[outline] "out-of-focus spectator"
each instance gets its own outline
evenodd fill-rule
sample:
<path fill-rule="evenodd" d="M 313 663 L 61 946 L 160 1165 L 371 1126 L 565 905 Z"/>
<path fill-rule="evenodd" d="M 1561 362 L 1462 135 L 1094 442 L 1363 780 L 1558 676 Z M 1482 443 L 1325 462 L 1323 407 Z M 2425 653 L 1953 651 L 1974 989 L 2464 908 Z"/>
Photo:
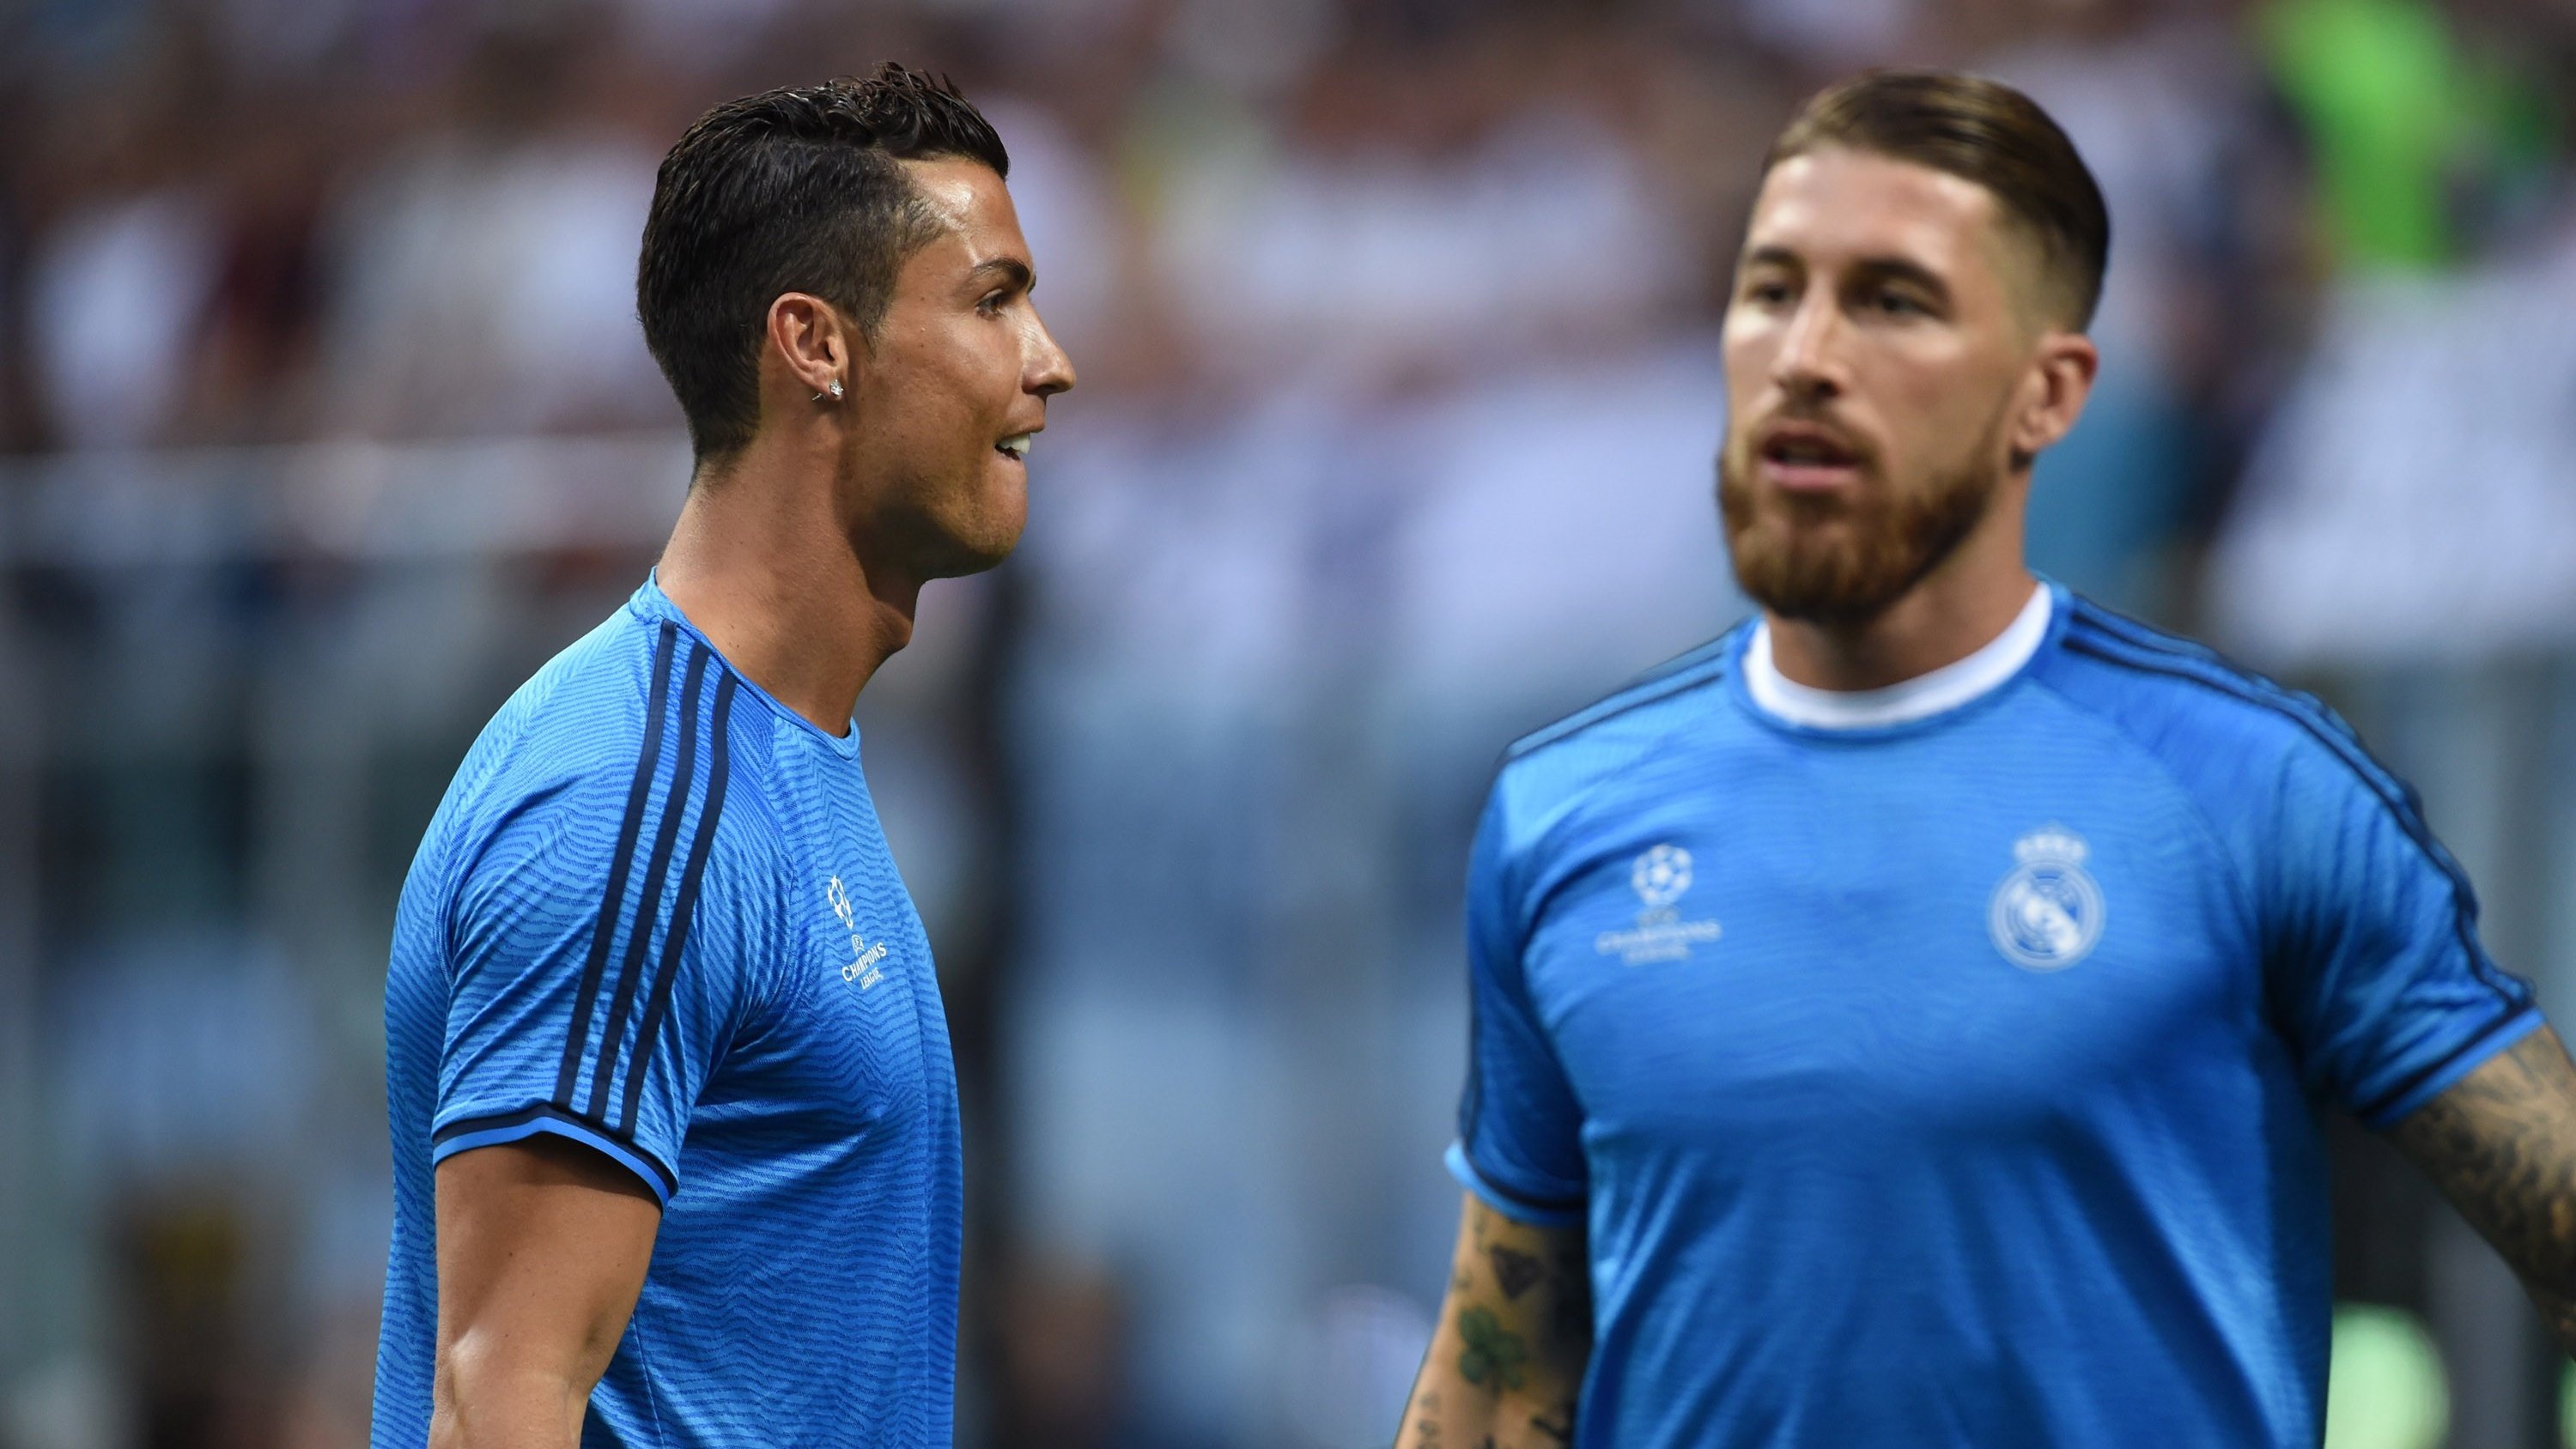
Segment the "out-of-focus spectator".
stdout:
<path fill-rule="evenodd" d="M 2476 232 L 2482 206 L 2519 189 L 2548 162 L 2551 139 L 2544 100 L 2528 70 L 2509 52 L 2466 45 L 2442 6 L 2427 0 L 2273 0 L 2259 16 L 2263 50 L 2283 93 L 2300 114 L 2314 146 L 2320 198 L 2342 260 L 2360 268 L 2423 268 L 2451 261 Z"/>
<path fill-rule="evenodd" d="M 1971 9 L 1996 45 L 1972 64 L 2026 90 L 2069 132 L 2096 177 L 2114 220 L 2110 263 L 2091 333 L 2101 348 L 2103 366 L 2080 428 L 2038 464 L 2029 518 L 2033 565 L 2118 608 L 2151 603 L 2199 482 L 2192 406 L 2213 392 L 2212 370 L 2242 341 L 2224 308 L 2223 280 L 2246 231 L 2235 186 L 2261 103 L 2261 80 L 2224 27 L 2206 15 L 2158 13 L 2162 7 L 2036 0 L 1990 0 Z"/>
<path fill-rule="evenodd" d="M 336 287 L 323 338 L 320 431 L 399 436 L 484 434 L 670 424 L 676 411 L 642 342 L 634 311 L 635 255 L 659 157 L 657 146 L 600 119 L 596 98 L 615 87 L 654 83 L 612 45 L 614 14 L 584 7 L 542 12 L 522 28 L 503 26 L 486 35 L 454 93 L 455 123 L 410 146 L 341 199 L 328 226 Z"/>
<path fill-rule="evenodd" d="M 1195 328 L 1206 365 L 1245 383 L 1268 383 L 1287 373 L 1329 378 L 1354 392 L 1425 376 L 1455 385 L 1509 358 L 1628 337 L 1652 328 L 1694 289 L 1687 246 L 1625 138 L 1579 104 L 1581 96 L 1540 83 L 1550 71 L 1514 55 L 1536 39 L 1505 27 L 1474 45 L 1423 56 L 1350 55 L 1312 75 L 1276 134 L 1258 114 L 1211 96 L 1168 120 L 1179 132 L 1159 142 L 1157 255 Z M 1527 90 L 1497 93 L 1494 76 L 1509 75 Z"/>
<path fill-rule="evenodd" d="M 2456 660 L 2464 650 L 2538 650 L 2563 641 L 2576 614 L 2576 493 L 2566 484 L 2576 443 L 2576 332 L 2533 299 L 2576 292 L 2576 215 L 2555 253 L 2494 264 L 2466 277 L 2382 278 L 2339 289 L 2311 360 L 2268 423 L 2250 460 L 2241 500 L 2211 562 L 2211 606 L 2235 646 L 2277 668 Z"/>
<path fill-rule="evenodd" d="M 179 431 L 189 440 L 274 441 L 300 434 L 310 411 L 313 355 L 324 293 L 316 233 L 334 158 L 302 107 L 246 105 L 221 121 L 227 141 L 213 168 L 213 215 L 219 237 Z"/>
<path fill-rule="evenodd" d="M 102 100 L 60 131 L 87 186 L 38 235 L 26 277 L 26 316 L 34 384 L 49 432 L 71 446 L 128 446 L 163 441 L 186 404 L 196 345 L 221 274 L 220 219 L 199 175 L 203 159 L 184 120 L 158 107 L 128 109 Z"/>

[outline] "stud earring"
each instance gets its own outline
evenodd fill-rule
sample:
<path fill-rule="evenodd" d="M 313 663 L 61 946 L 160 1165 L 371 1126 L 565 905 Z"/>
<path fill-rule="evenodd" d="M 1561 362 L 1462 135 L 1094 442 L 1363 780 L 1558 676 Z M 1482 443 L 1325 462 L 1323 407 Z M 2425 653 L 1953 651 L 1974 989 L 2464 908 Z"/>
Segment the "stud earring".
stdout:
<path fill-rule="evenodd" d="M 844 398 L 844 388 L 842 382 L 836 378 L 828 383 L 826 392 L 817 392 L 812 399 L 817 402 L 824 401 L 827 394 L 831 400 L 837 402 Z"/>

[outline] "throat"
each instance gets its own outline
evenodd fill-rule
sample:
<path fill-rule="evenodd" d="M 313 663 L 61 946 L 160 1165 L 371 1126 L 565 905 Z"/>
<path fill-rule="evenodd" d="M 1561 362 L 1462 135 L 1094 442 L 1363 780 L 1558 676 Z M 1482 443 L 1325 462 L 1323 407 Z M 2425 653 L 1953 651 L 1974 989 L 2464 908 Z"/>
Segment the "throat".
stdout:
<path fill-rule="evenodd" d="M 828 518 L 808 518 L 787 499 L 763 498 L 754 482 L 735 476 L 716 488 L 694 487 L 655 572 L 660 588 L 738 673 L 795 713 L 836 738 L 846 732 L 858 695 L 884 661 L 910 641 L 920 583 L 872 572 Z"/>

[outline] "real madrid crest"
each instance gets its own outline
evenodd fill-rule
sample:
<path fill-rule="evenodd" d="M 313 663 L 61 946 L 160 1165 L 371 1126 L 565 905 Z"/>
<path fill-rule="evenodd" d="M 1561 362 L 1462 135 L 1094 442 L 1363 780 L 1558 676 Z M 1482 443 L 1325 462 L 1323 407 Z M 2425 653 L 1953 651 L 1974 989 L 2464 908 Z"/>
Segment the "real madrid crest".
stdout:
<path fill-rule="evenodd" d="M 2023 836 L 2013 847 L 2019 865 L 2003 879 L 1992 896 L 1989 911 L 1990 934 L 1998 950 L 2014 964 L 2030 971 L 2058 971 L 2083 959 L 2098 941 L 2105 923 L 2105 902 L 2100 888 L 2082 866 L 2090 850 L 2079 836 L 2053 823 Z"/>

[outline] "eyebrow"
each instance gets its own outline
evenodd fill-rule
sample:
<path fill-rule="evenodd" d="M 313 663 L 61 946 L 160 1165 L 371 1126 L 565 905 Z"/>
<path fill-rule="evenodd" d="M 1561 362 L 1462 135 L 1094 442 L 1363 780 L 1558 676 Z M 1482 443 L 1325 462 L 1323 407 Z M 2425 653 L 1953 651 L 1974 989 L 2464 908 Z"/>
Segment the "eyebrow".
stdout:
<path fill-rule="evenodd" d="M 1860 258 L 1851 267 L 1852 272 L 1871 279 L 1902 281 L 1918 286 L 1946 301 L 1952 292 L 1943 277 L 1920 264 L 1901 256 L 1881 255 Z M 1804 259 L 1788 248 L 1771 245 L 1755 249 L 1744 257 L 1743 266 L 1781 266 L 1803 271 L 1808 269 Z"/>
<path fill-rule="evenodd" d="M 1951 290 L 1944 279 L 1929 269 L 1915 262 L 1900 257 L 1868 257 L 1860 260 L 1853 269 L 1858 274 L 1874 279 L 1898 281 L 1912 284 L 1945 301 L 1950 297 Z"/>
<path fill-rule="evenodd" d="M 1000 257 L 978 264 L 970 273 L 970 277 L 981 277 L 991 274 L 1022 291 L 1033 291 L 1036 283 L 1034 272 L 1028 265 L 1016 258 Z"/>

